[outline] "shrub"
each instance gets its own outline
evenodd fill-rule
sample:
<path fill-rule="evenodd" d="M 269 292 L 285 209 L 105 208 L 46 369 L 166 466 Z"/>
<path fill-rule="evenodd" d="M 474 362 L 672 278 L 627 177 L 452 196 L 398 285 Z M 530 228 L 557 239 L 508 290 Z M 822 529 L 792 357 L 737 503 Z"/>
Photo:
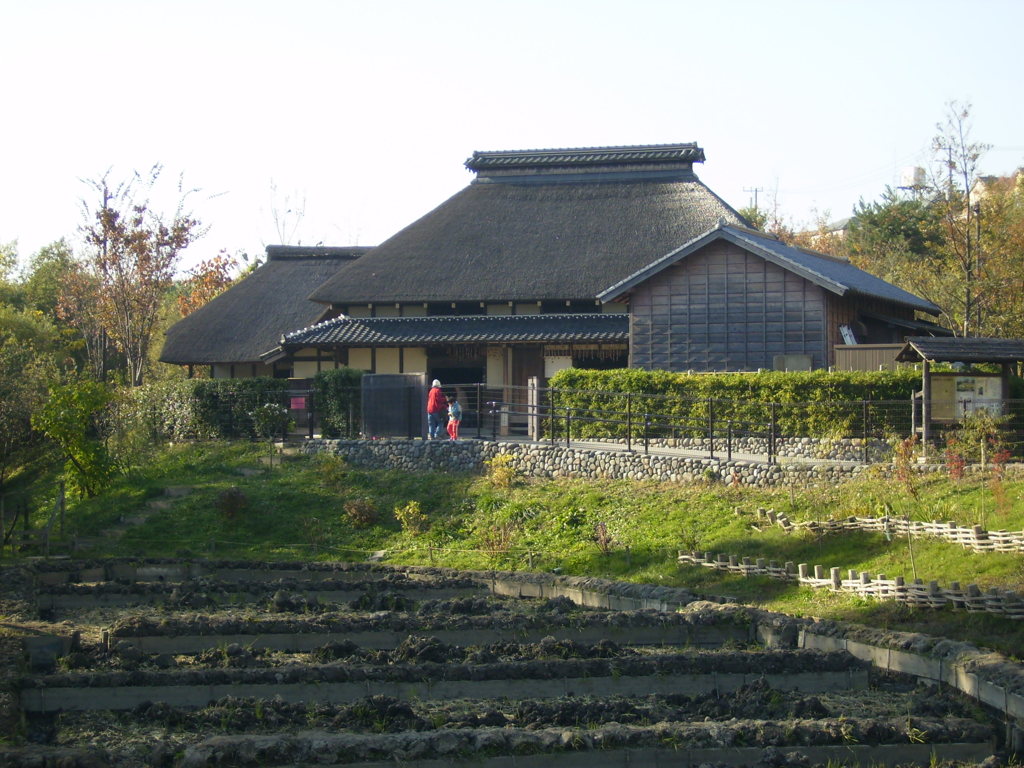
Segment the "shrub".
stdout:
<path fill-rule="evenodd" d="M 322 487 L 334 490 L 340 490 L 343 486 L 349 470 L 349 465 L 344 457 L 327 453 L 316 453 L 313 461 L 316 474 Z"/>
<path fill-rule="evenodd" d="M 248 508 L 249 500 L 246 494 L 236 486 L 232 486 L 218 494 L 216 498 L 216 507 L 223 517 L 229 520 L 233 520 Z"/>
<path fill-rule="evenodd" d="M 511 454 L 501 453 L 483 462 L 487 467 L 487 478 L 493 487 L 500 489 L 510 489 L 517 473 L 515 469 L 512 465 L 514 458 Z"/>
<path fill-rule="evenodd" d="M 361 418 L 361 392 L 360 387 L 363 371 L 351 368 L 343 367 L 317 373 L 312 383 L 315 407 L 320 419 L 322 433 L 328 437 L 355 435 L 358 431 Z"/>
<path fill-rule="evenodd" d="M 116 466 L 106 446 L 103 424 L 109 406 L 113 399 L 113 392 L 106 384 L 90 381 L 80 381 L 51 387 L 48 398 L 31 417 L 32 427 L 43 433 L 58 445 L 67 461 L 65 466 L 70 489 L 84 496 L 95 496 L 110 482 L 116 473 Z"/>
<path fill-rule="evenodd" d="M 981 410 L 966 414 L 961 420 L 957 428 L 947 433 L 947 443 L 953 442 L 967 462 L 985 464 L 988 456 L 1000 451 L 1005 447 L 1003 429 L 1009 418 L 994 416 L 987 411 Z"/>
<path fill-rule="evenodd" d="M 123 390 L 115 409 L 113 427 L 128 440 L 138 440 L 179 442 L 192 439 L 205 439 L 216 436 L 213 426 L 202 419 L 195 394 L 197 380 L 167 380 L 148 384 Z"/>
<path fill-rule="evenodd" d="M 263 430 L 266 423 L 256 424 L 262 409 L 271 415 L 270 405 L 279 410 L 285 407 L 288 381 L 262 377 L 243 379 L 196 379 L 155 382 L 125 392 L 114 412 L 116 430 L 127 437 L 133 433 L 150 441 L 161 440 L 179 441 L 197 439 L 249 437 L 267 437 Z"/>
<path fill-rule="evenodd" d="M 282 436 L 292 428 L 294 422 L 290 419 L 288 409 L 279 404 L 267 402 L 258 406 L 248 414 L 252 421 L 255 434 L 266 439 L 272 439 L 277 436 Z"/>
<path fill-rule="evenodd" d="M 602 555 L 608 556 L 612 550 L 618 543 L 612 536 L 608 530 L 606 525 L 603 521 L 595 524 L 594 540 L 598 547 Z"/>
<path fill-rule="evenodd" d="M 377 521 L 378 517 L 378 510 L 372 499 L 364 497 L 346 501 L 343 506 L 345 512 L 351 524 L 357 527 L 366 527 L 371 525 Z M 396 518 L 398 513 L 396 509 Z"/>
<path fill-rule="evenodd" d="M 419 502 L 413 500 L 402 506 L 395 506 L 394 513 L 396 518 L 400 524 L 404 533 L 415 536 L 421 535 L 427 530 L 429 523 L 428 517 L 423 513 Z"/>

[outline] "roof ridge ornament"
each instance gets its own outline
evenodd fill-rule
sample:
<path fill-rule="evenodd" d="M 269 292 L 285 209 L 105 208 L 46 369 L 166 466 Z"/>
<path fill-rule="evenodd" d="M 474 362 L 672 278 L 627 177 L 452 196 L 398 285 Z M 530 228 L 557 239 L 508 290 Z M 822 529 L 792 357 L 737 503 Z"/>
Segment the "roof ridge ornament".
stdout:
<path fill-rule="evenodd" d="M 465 161 L 465 167 L 471 171 L 502 170 L 537 168 L 575 168 L 642 165 L 648 166 L 667 165 L 677 166 L 681 163 L 705 162 L 704 151 L 695 142 L 685 143 L 613 146 L 603 147 L 491 151 L 475 151 L 471 157 Z"/>

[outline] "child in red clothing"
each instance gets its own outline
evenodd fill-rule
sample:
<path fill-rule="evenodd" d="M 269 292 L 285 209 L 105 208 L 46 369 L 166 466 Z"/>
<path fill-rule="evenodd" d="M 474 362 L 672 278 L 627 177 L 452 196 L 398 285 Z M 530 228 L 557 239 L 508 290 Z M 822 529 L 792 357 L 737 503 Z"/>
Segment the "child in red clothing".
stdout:
<path fill-rule="evenodd" d="M 448 418 L 447 431 L 451 440 L 458 440 L 459 436 L 459 427 L 462 416 L 462 410 L 460 405 L 454 395 L 447 395 L 448 411 Z"/>

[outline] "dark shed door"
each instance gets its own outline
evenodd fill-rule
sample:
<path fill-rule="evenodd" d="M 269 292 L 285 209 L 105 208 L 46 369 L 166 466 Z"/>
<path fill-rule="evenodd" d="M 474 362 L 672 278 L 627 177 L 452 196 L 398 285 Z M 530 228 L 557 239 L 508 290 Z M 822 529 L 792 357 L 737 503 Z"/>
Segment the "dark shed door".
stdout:
<path fill-rule="evenodd" d="M 426 437 L 426 373 L 409 374 L 367 374 L 362 377 L 362 431 L 364 437 Z"/>

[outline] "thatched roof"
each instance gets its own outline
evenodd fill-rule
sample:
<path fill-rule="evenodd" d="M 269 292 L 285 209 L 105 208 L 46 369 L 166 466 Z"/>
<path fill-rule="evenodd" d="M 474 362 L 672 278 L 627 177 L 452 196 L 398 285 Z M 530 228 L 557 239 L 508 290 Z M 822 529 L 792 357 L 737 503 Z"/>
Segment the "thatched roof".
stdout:
<path fill-rule="evenodd" d="M 934 337 L 912 337 L 907 339 L 906 346 L 896 355 L 896 360 L 902 362 L 919 362 L 926 360 L 933 362 L 993 363 L 1011 363 L 1024 361 L 1024 339 L 1014 339 L 979 337 L 938 338 Z"/>
<path fill-rule="evenodd" d="M 745 223 L 738 213 L 714 194 L 692 172 L 692 162 L 704 159 L 702 150 L 692 144 L 571 150 L 477 153 L 466 163 L 480 174 L 473 183 L 345 269 L 310 295 L 314 301 L 339 304 L 445 301 L 524 301 L 595 298 L 600 291 L 711 228 L 721 218 L 736 225 Z"/>
<path fill-rule="evenodd" d="M 363 318 L 341 317 L 332 319 L 302 330 L 286 334 L 281 341 L 281 346 L 290 349 L 308 347 L 391 346 L 466 343 L 578 343 L 623 342 L 628 341 L 629 319 L 625 314 L 583 313 L 577 314 L 519 315 L 435 316 L 390 318 Z"/>
<path fill-rule="evenodd" d="M 784 244 L 772 236 L 750 229 L 720 223 L 715 227 L 607 288 L 598 295 L 601 300 L 609 301 L 619 297 L 667 267 L 682 260 L 713 242 L 724 240 L 732 243 L 810 281 L 839 296 L 850 294 L 861 295 L 936 315 L 941 311 L 939 307 L 854 266 L 847 260 Z"/>
<path fill-rule="evenodd" d="M 333 247 L 267 246 L 268 261 L 218 297 L 172 326 L 167 332 L 160 360 L 167 363 L 180 364 L 247 363 L 260 361 L 260 354 L 277 345 L 283 333 L 315 323 L 323 317 L 325 308 L 306 299 L 311 291 L 368 250 L 364 247 Z"/>

